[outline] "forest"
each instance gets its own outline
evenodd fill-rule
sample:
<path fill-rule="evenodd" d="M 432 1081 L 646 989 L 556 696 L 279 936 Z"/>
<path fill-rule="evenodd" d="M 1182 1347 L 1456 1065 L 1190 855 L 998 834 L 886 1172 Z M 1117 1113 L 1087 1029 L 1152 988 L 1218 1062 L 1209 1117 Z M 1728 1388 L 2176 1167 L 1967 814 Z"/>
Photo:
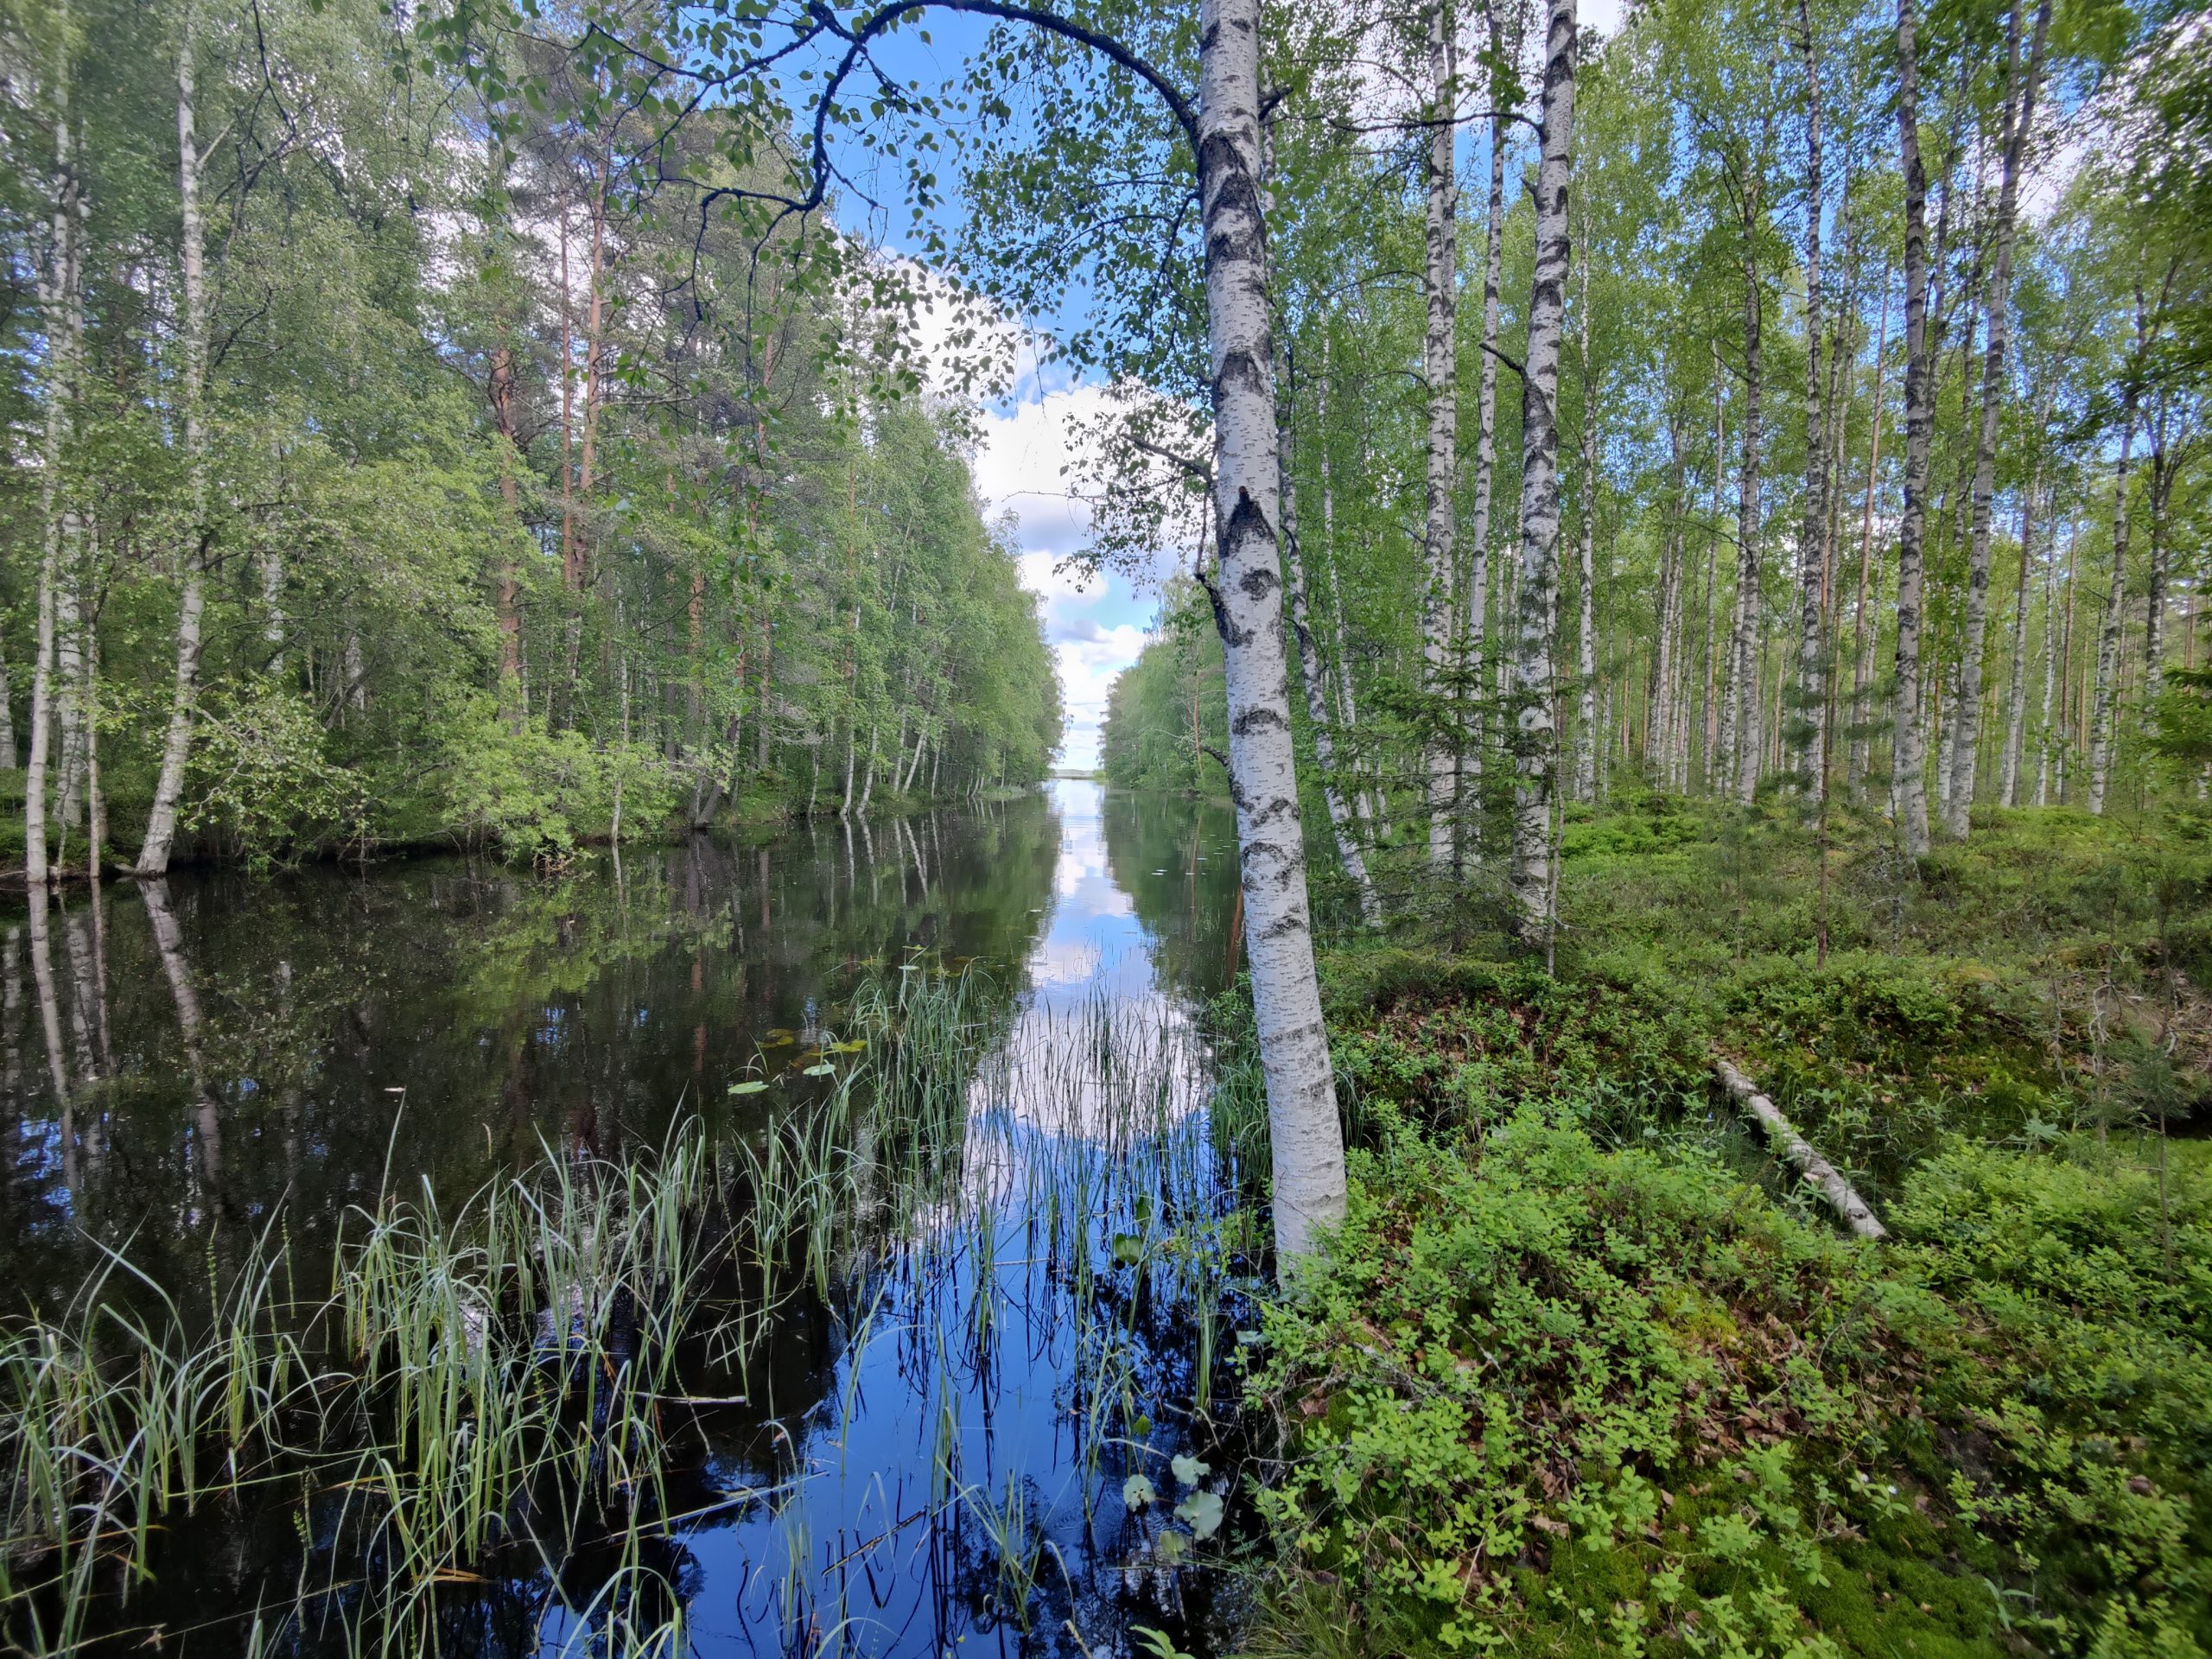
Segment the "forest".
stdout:
<path fill-rule="evenodd" d="M 920 387 L 888 290 L 864 280 L 874 256 L 817 214 L 763 248 L 638 188 L 628 119 L 564 95 L 556 58 L 524 124 L 485 149 L 485 105 L 455 69 L 416 61 L 408 24 L 379 7 L 344 4 L 288 9 L 29 7 L 10 16 L 5 217 L 8 490 L 0 755 L 16 778 L 30 874 L 106 859 L 156 874 L 180 855 L 264 861 L 418 843 L 486 847 L 519 859 L 567 856 L 579 839 L 785 813 L 864 810 L 877 798 L 948 797 L 1039 777 L 1060 740 L 1058 687 L 1010 549 L 974 497 L 969 402 Z"/>
<path fill-rule="evenodd" d="M 9 432 L 0 784 L 20 805 L 21 901 L 0 901 L 8 1300 L 0 1305 L 0 1644 L 46 1656 L 168 1645 L 226 1654 L 1422 1655 L 1484 1651 L 1682 1659 L 2203 1659 L 2212 1620 L 2212 21 L 2175 0 L 874 0 L 13 1 L 3 59 Z M 1075 514 L 1071 550 L 985 497 L 987 443 L 1030 405 L 1064 413 L 1065 472 L 1019 486 Z M 1068 654 L 1127 604 L 1151 618 L 1104 698 L 1094 778 Z"/>

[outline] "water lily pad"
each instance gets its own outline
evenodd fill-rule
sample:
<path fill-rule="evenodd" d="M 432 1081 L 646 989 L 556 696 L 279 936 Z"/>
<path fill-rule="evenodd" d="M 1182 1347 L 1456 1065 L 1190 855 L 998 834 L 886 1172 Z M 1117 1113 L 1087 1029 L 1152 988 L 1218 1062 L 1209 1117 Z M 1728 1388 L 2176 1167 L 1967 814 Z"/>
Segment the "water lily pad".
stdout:
<path fill-rule="evenodd" d="M 836 1053 L 849 1053 L 860 1052 L 865 1049 L 868 1045 L 864 1039 L 853 1039 L 831 1045 L 826 1052 Z"/>
<path fill-rule="evenodd" d="M 771 1028 L 761 1036 L 760 1042 L 763 1047 L 775 1047 L 789 1046 L 798 1039 L 795 1032 L 787 1028 Z"/>
<path fill-rule="evenodd" d="M 902 974 L 918 971 L 922 964 L 913 963 L 907 963 L 900 966 L 899 969 Z"/>
<path fill-rule="evenodd" d="M 823 1063 L 805 1067 L 802 1074 L 810 1077 L 826 1077 L 833 1075 L 835 1069 L 831 1064 Z"/>
<path fill-rule="evenodd" d="M 1154 1426 L 1153 1421 L 1148 1415 L 1141 1414 L 1129 1421 L 1128 1426 L 1130 1436 L 1141 1440 L 1150 1433 Z"/>
<path fill-rule="evenodd" d="M 1126 1265 L 1134 1265 L 1141 1262 L 1144 1255 L 1143 1242 L 1139 1236 L 1130 1234 L 1116 1234 L 1113 1239 L 1112 1249 L 1113 1258 L 1116 1262 Z"/>
<path fill-rule="evenodd" d="M 1173 1530 L 1161 1533 L 1154 1546 L 1155 1554 L 1161 1564 L 1167 1567 L 1178 1566 L 1187 1557 L 1188 1541 L 1185 1535 Z"/>
<path fill-rule="evenodd" d="M 1187 1454 L 1177 1455 L 1171 1459 L 1171 1467 L 1177 1481 L 1185 1485 L 1194 1485 L 1210 1471 L 1210 1465 L 1205 1462 Z"/>
<path fill-rule="evenodd" d="M 730 1084 L 728 1092 L 734 1096 L 749 1095 L 763 1091 L 769 1086 L 766 1081 L 758 1079 L 750 1079 Z"/>
<path fill-rule="evenodd" d="M 1225 1514 L 1225 1503 L 1219 1494 L 1201 1491 L 1193 1492 L 1175 1507 L 1174 1515 L 1191 1526 L 1194 1537 L 1200 1541 L 1209 1538 L 1220 1529 Z"/>
<path fill-rule="evenodd" d="M 1125 1507 L 1131 1510 L 1140 1509 L 1156 1502 L 1157 1493 L 1152 1482 L 1143 1473 L 1133 1473 L 1125 1479 L 1122 1491 L 1122 1502 Z"/>

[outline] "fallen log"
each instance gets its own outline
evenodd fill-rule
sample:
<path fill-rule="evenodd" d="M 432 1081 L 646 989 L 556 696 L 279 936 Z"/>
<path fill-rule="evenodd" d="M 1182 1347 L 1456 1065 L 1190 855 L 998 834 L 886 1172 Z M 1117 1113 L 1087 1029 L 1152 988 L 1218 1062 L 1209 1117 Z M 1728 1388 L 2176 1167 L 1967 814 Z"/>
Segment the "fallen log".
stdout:
<path fill-rule="evenodd" d="M 1803 1178 L 1816 1188 L 1829 1207 L 1855 1236 L 1877 1241 L 1886 1237 L 1886 1230 L 1852 1185 L 1807 1141 L 1783 1112 L 1725 1057 L 1715 1057 L 1714 1071 L 1727 1090 L 1760 1124 L 1777 1154 L 1800 1171 Z"/>

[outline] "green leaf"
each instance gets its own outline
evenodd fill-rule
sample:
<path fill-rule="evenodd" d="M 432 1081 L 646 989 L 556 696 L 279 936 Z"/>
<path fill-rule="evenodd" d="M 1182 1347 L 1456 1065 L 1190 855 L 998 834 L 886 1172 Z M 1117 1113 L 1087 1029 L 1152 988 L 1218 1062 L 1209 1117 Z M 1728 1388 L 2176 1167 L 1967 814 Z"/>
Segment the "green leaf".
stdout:
<path fill-rule="evenodd" d="M 1156 1501 L 1158 1495 L 1153 1483 L 1143 1473 L 1133 1473 L 1123 1481 L 1122 1497 L 1124 1507 L 1133 1510 L 1148 1506 Z"/>
<path fill-rule="evenodd" d="M 1175 1507 L 1174 1515 L 1191 1526 L 1194 1538 L 1201 1541 L 1210 1538 L 1220 1529 L 1225 1514 L 1225 1502 L 1218 1494 L 1200 1490 L 1192 1493 Z"/>
<path fill-rule="evenodd" d="M 1194 1485 L 1210 1471 L 1210 1465 L 1205 1462 L 1188 1454 L 1180 1454 L 1171 1459 L 1171 1467 L 1177 1481 L 1185 1485 Z"/>
<path fill-rule="evenodd" d="M 769 1086 L 766 1081 L 758 1079 L 750 1079 L 730 1084 L 728 1092 L 734 1096 L 749 1095 L 763 1091 Z"/>
<path fill-rule="evenodd" d="M 822 1063 L 804 1068 L 803 1074 L 809 1077 L 827 1077 L 834 1074 L 834 1066 L 828 1063 Z"/>

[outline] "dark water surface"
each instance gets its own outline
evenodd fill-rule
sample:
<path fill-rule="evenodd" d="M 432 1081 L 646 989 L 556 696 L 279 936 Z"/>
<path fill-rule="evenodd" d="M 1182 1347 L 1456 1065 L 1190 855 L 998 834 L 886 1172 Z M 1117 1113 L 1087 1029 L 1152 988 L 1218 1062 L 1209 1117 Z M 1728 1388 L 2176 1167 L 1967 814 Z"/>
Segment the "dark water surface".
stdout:
<path fill-rule="evenodd" d="M 1236 1336 L 1227 1325 L 1195 1351 L 1191 1307 L 1116 1267 L 1114 1253 L 1164 1205 L 1194 1227 L 1228 1211 L 1205 1109 L 1208 1061 L 1191 1017 L 1236 970 L 1234 833 L 1225 812 L 1061 780 L 1023 798 L 964 812 L 806 828 L 755 848 L 707 841 L 600 857 L 558 880 L 455 859 L 268 877 L 189 871 L 145 888 L 111 882 L 96 916 L 81 890 L 50 917 L 43 960 L 20 906 L 4 914 L 4 1101 L 0 1128 L 0 1306 L 55 1311 L 78 1293 L 105 1241 L 186 1296 L 230 1241 L 281 1224 L 303 1277 L 322 1274 L 348 1210 L 423 1184 L 449 1200 L 547 1158 L 650 1154 L 690 1116 L 715 1140 L 759 1141 L 804 1090 L 797 1076 L 860 985 L 907 972 L 987 975 L 999 1009 L 951 1163 L 959 1187 L 934 1240 L 873 1261 L 783 1305 L 744 1395 L 672 1437 L 671 1511 L 709 1511 L 658 1541 L 649 1568 L 682 1607 L 682 1652 L 1132 1652 L 1131 1625 L 1155 1625 L 1203 1650 L 1224 1628 L 1206 1575 L 1178 1570 L 1167 1455 L 1211 1445 L 1183 1408 Z M 240 1611 L 295 1596 L 302 1570 L 289 1516 L 225 1503 L 174 1531 L 160 1582 L 110 1622 L 116 1652 L 161 1625 L 171 1652 L 246 1652 Z M 569 1558 L 499 1562 L 445 1599 L 440 1647 L 474 1654 L 628 1650 L 601 1626 L 609 1576 L 635 1567 Z M 1091 1254 L 1079 1274 L 1038 1244 L 1040 1192 L 1080 1208 Z M 267 1651 L 327 1653 L 374 1645 L 298 1614 L 264 1621 Z M 1122 1481 L 1148 1471 L 1168 1502 L 1127 1513 Z M 1113 1116 L 1132 1089 L 1157 1098 L 1141 1135 Z M 794 1084 L 733 1096 L 730 1085 L 763 1076 Z"/>

